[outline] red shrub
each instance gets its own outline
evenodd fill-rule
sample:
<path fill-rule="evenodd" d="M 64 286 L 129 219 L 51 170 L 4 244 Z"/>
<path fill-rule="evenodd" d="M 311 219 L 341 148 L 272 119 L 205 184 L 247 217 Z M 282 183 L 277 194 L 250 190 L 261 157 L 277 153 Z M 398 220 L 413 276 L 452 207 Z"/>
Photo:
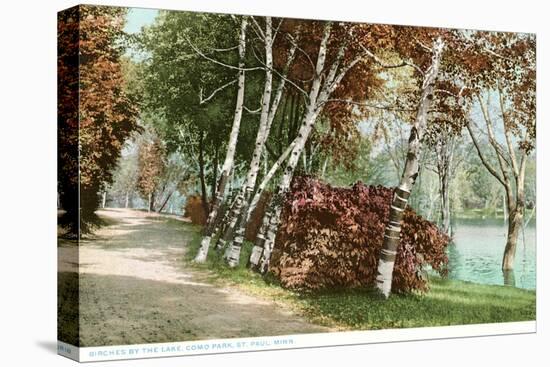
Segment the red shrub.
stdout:
<path fill-rule="evenodd" d="M 296 177 L 293 182 L 291 192 L 286 199 L 270 269 L 281 281 L 285 287 L 300 289 L 311 289 L 374 286 L 377 272 L 377 264 L 383 241 L 383 234 L 389 214 L 393 190 L 385 187 L 366 186 L 360 182 L 349 188 L 332 187 L 310 177 Z M 396 292 L 407 292 L 413 290 L 426 290 L 427 284 L 422 274 L 423 267 L 429 265 L 444 275 L 448 261 L 445 251 L 449 238 L 432 223 L 424 219 L 409 208 L 406 208 L 401 233 L 401 243 L 395 265 L 392 290 Z"/>
<path fill-rule="evenodd" d="M 184 209 L 184 216 L 189 217 L 192 223 L 200 225 L 205 225 L 207 219 L 202 202 L 202 198 L 198 195 L 188 196 L 186 202 Z"/>

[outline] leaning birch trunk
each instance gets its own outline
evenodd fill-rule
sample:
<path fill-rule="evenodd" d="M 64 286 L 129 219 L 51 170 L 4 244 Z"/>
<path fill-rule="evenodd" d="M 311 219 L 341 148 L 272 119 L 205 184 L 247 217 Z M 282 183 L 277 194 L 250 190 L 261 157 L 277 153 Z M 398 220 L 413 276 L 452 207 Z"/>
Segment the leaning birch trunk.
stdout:
<path fill-rule="evenodd" d="M 246 221 L 249 221 L 252 213 L 256 207 L 267 185 L 284 162 L 296 144 L 296 140 L 291 143 L 272 166 L 263 178 L 262 181 L 258 187 L 251 202 L 250 203 L 246 217 Z"/>
<path fill-rule="evenodd" d="M 267 119 L 267 123 L 265 139 L 261 147 L 264 147 L 274 119 L 282 97 L 286 81 L 286 75 L 294 58 L 298 45 L 295 41 L 289 51 L 287 61 L 284 68 L 282 77 L 276 92 Z M 217 249 L 223 248 L 229 241 L 233 240 L 233 235 L 235 232 L 235 227 L 240 216 L 243 203 L 241 202 L 237 207 L 238 209 L 229 213 L 233 216 L 237 216 L 237 218 L 230 217 L 228 220 L 229 224 L 221 236 L 218 236 L 218 240 L 216 244 Z M 243 185 L 240 196 L 238 195 L 235 200 L 244 200 L 244 196 L 247 185 Z M 245 223 L 248 223 L 249 216 L 247 215 Z M 231 204 L 235 207 L 235 201 Z M 226 251 L 226 257 L 230 253 Z M 246 213 L 251 209 L 248 209 L 245 213 Z M 243 228 L 247 225 L 243 224 Z M 214 232 L 217 234 L 217 230 Z"/>
<path fill-rule="evenodd" d="M 238 210 L 235 214 L 237 218 L 235 236 L 227 254 L 228 265 L 233 268 L 239 264 L 240 252 L 241 247 L 244 240 L 244 224 L 240 217 L 244 217 L 240 214 L 247 211 L 249 201 L 255 186 L 256 181 L 260 166 L 263 149 L 269 133 L 268 126 L 268 121 L 271 103 L 272 85 L 272 69 L 273 65 L 272 48 L 272 35 L 271 18 L 266 16 L 265 37 L 264 41 L 265 45 L 265 67 L 265 78 L 260 118 L 260 122 L 255 143 L 255 147 L 248 172 L 246 182 L 243 191 L 243 195 L 238 197 L 243 201 L 237 206 Z"/>
<path fill-rule="evenodd" d="M 320 111 L 319 106 L 322 101 L 318 96 L 330 94 L 328 91 L 335 76 L 339 61 L 336 61 L 325 80 L 325 84 L 322 92 L 321 89 L 323 76 L 322 72 L 325 66 L 326 52 L 328 40 L 331 32 L 331 23 L 327 23 L 319 49 L 316 67 L 315 76 L 312 83 L 309 94 L 308 102 L 302 124 L 297 135 L 298 136 L 277 191 L 272 200 L 271 216 L 265 233 L 261 235 L 265 237 L 263 249 L 264 249 L 260 259 L 260 271 L 264 274 L 267 270 L 271 254 L 275 241 L 276 233 L 280 220 L 284 199 L 289 188 L 293 175 L 295 169 L 318 114 Z M 343 46 L 340 53 L 343 54 Z M 257 238 L 257 242 L 261 240 Z"/>
<path fill-rule="evenodd" d="M 220 206 L 223 200 L 226 185 L 234 163 L 234 159 L 241 120 L 244 100 L 245 80 L 245 73 L 244 69 L 245 65 L 246 37 L 247 19 L 248 18 L 244 17 L 241 24 L 238 49 L 239 55 L 238 88 L 236 105 L 233 123 L 231 131 L 226 154 L 215 196 L 213 200 L 199 251 L 195 257 L 194 261 L 198 263 L 202 263 L 206 261 L 207 256 L 211 241 L 213 231 L 215 227 Z"/>
<path fill-rule="evenodd" d="M 317 60 L 315 76 L 310 90 L 308 102 L 302 124 L 298 133 L 298 139 L 295 146 L 292 151 L 289 161 L 278 189 L 272 200 L 273 204 L 268 227 L 265 233 L 264 249 L 260 261 L 260 270 L 263 274 L 268 270 L 270 258 L 275 244 L 277 230 L 279 225 L 284 199 L 290 187 L 290 185 L 296 166 L 303 151 L 307 140 L 316 120 L 324 105 L 350 69 L 363 59 L 364 55 L 360 55 L 346 65 L 340 68 L 346 47 L 345 43 L 341 43 L 335 60 L 326 75 L 322 74 L 325 65 L 326 48 L 330 32 L 331 24 L 327 23 L 321 43 Z"/>
<path fill-rule="evenodd" d="M 391 291 L 392 277 L 397 251 L 400 241 L 401 221 L 412 189 L 419 172 L 419 159 L 422 147 L 422 140 L 427 124 L 427 115 L 431 100 L 433 97 L 433 88 L 439 69 L 441 56 L 444 44 L 439 37 L 434 43 L 433 47 L 432 64 L 424 75 L 420 100 L 417 111 L 416 118 L 411 128 L 405 165 L 399 185 L 396 189 L 393 198 L 390 211 L 389 221 L 385 230 L 383 246 L 380 255 L 378 266 L 377 287 L 383 295 L 388 298 Z"/>
<path fill-rule="evenodd" d="M 252 269 L 257 269 L 261 272 L 265 272 L 259 268 L 260 264 L 260 260 L 264 258 L 263 255 L 264 247 L 266 238 L 266 234 L 270 221 L 271 215 L 271 204 L 267 209 L 262 220 L 261 226 L 255 240 L 255 243 L 250 256 L 248 266 Z"/>
<path fill-rule="evenodd" d="M 267 184 L 271 179 L 275 173 L 286 159 L 295 146 L 297 138 L 291 145 L 290 144 L 287 148 L 271 168 L 262 181 L 258 188 L 246 214 L 246 221 L 248 221 L 260 198 Z M 262 221 L 262 224 L 256 238 L 255 244 L 252 250 L 249 260 L 249 267 L 256 268 L 259 264 L 264 249 L 265 233 L 268 227 L 271 215 L 271 206 L 266 211 L 266 212 Z"/>

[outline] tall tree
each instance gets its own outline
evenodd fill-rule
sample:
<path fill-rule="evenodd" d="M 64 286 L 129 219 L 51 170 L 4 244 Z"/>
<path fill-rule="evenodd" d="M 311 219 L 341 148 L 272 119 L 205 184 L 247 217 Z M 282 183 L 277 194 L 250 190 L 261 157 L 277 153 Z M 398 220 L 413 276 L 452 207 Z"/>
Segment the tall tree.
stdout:
<path fill-rule="evenodd" d="M 88 223 L 95 218 L 94 212 L 99 204 L 99 191 L 112 181 L 112 170 L 115 166 L 123 145 L 132 132 L 138 130 L 137 119 L 137 110 L 133 102 L 126 93 L 125 82 L 121 66 L 123 23 L 126 10 L 122 8 L 84 5 L 76 8 L 59 22 L 59 54 L 58 58 L 59 80 L 61 86 L 59 104 L 64 104 L 70 96 L 69 92 L 75 90 L 75 76 L 68 74 L 77 72 L 79 98 L 66 106 L 73 106 L 78 103 L 78 120 L 74 117 L 74 112 L 68 111 L 66 107 L 60 107 L 58 116 L 61 157 L 60 168 L 60 203 L 70 211 L 79 207 L 65 203 L 66 194 L 74 191 L 74 184 L 78 185 L 80 204 L 81 231 L 89 230 Z M 74 173 L 64 174 L 64 170 L 75 169 L 73 159 L 63 152 L 64 148 L 74 143 L 71 133 L 65 134 L 66 130 L 74 131 L 77 120 L 78 124 L 78 182 L 74 182 Z M 63 87 L 68 78 L 73 80 Z"/>
<path fill-rule="evenodd" d="M 314 70 L 309 88 L 305 110 L 295 143 L 289 158 L 284 172 L 275 194 L 272 199 L 269 212 L 269 223 L 265 228 L 265 232 L 260 234 L 256 246 L 263 247 L 260 263 L 262 270 L 266 270 L 272 252 L 279 223 L 284 199 L 289 189 L 296 167 L 317 119 L 335 91 L 345 83 L 341 84 L 350 70 L 358 68 L 362 65 L 368 65 L 367 60 L 371 61 L 374 55 L 366 48 L 371 46 L 369 42 L 369 37 L 376 32 L 384 33 L 386 28 L 377 29 L 362 25 L 350 27 L 339 25 L 333 28 L 332 22 L 325 22 L 323 26 L 318 46 Z"/>
<path fill-rule="evenodd" d="M 233 122 L 226 153 L 225 159 L 217 188 L 216 193 L 212 201 L 212 205 L 204 231 L 200 247 L 194 261 L 200 263 L 206 260 L 211 241 L 212 235 L 218 219 L 218 212 L 225 195 L 225 190 L 229 177 L 230 173 L 233 168 L 235 154 L 244 104 L 245 80 L 245 70 L 246 38 L 246 30 L 248 23 L 248 19 L 244 16 L 241 22 L 238 47 L 239 53 L 237 98 Z"/>
<path fill-rule="evenodd" d="M 468 91 L 468 98 L 464 103 L 466 111 L 470 113 L 467 128 L 483 166 L 504 187 L 506 207 L 508 214 L 508 230 L 502 263 L 505 276 L 510 275 L 514 265 L 518 236 L 522 226 L 525 209 L 525 173 L 528 157 L 535 149 L 536 121 L 536 48 L 534 34 L 479 32 L 469 37 L 471 51 L 460 63 Z M 492 164 L 492 160 L 481 147 L 477 131 L 483 131 L 496 159 L 496 167 Z M 497 106 L 495 111 L 493 105 Z"/>
<path fill-rule="evenodd" d="M 397 252 L 400 242 L 401 221 L 412 189 L 414 185 L 420 169 L 419 161 L 422 148 L 422 142 L 423 136 L 426 130 L 428 117 L 427 115 L 434 92 L 434 84 L 438 75 L 444 44 L 442 38 L 437 38 L 432 47 L 432 59 L 430 67 L 425 71 L 421 87 L 421 94 L 417 110 L 416 117 L 411 127 L 406 161 L 402 176 L 399 185 L 395 191 L 391 206 L 389 221 L 385 230 L 383 246 L 381 252 L 378 265 L 377 287 L 384 296 L 388 297 L 391 291 L 392 277 Z"/>
<path fill-rule="evenodd" d="M 285 87 L 288 70 L 294 58 L 297 46 L 296 40 L 293 40 L 289 50 L 285 66 L 280 74 L 281 78 L 278 85 L 273 98 L 272 99 L 273 77 L 273 70 L 274 66 L 273 57 L 273 52 L 274 36 L 271 17 L 265 17 L 265 27 L 263 31 L 258 22 L 255 22 L 256 26 L 262 37 L 265 51 L 265 75 L 264 88 L 261 101 L 260 121 L 255 143 L 255 147 L 250 164 L 246 180 L 241 193 L 237 198 L 242 203 L 236 203 L 233 215 L 237 216 L 235 236 L 226 257 L 230 266 L 235 266 L 239 263 L 240 251 L 244 238 L 245 228 L 248 220 L 247 215 L 250 206 L 250 202 L 256 183 L 260 168 L 261 157 L 280 103 Z M 277 29 L 279 29 L 283 20 L 280 20 Z"/>

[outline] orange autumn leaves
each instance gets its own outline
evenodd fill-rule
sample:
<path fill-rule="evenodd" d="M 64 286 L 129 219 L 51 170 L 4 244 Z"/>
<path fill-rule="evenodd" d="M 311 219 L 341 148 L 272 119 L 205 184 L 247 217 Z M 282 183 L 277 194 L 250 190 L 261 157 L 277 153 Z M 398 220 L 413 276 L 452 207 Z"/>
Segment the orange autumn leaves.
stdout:
<path fill-rule="evenodd" d="M 71 206 L 63 203 L 71 200 L 78 184 L 83 220 L 97 208 L 99 191 L 112 181 L 112 168 L 115 166 L 123 145 L 132 132 L 138 130 L 136 103 L 130 99 L 126 93 L 123 72 L 121 65 L 122 53 L 124 9 L 98 6 L 78 6 L 61 13 L 58 23 L 58 77 L 59 83 L 58 100 L 59 108 L 58 112 L 59 166 L 59 182 L 60 196 L 63 208 Z"/>

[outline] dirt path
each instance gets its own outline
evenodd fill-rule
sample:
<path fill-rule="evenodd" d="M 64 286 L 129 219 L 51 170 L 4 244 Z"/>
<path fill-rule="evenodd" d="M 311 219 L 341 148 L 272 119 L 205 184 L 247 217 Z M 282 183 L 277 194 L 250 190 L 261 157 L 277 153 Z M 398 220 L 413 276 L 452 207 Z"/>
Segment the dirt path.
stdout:
<path fill-rule="evenodd" d="M 269 335 L 279 335 L 326 331 L 323 327 L 310 324 L 300 317 L 270 301 L 247 295 L 234 288 L 220 288 L 207 282 L 207 274 L 186 267 L 182 262 L 186 240 L 191 237 L 190 227 L 175 219 L 136 211 L 120 209 L 100 210 L 99 215 L 109 224 L 98 231 L 95 239 L 82 241 L 77 257 L 76 247 L 62 244 L 59 249 L 60 294 L 63 300 L 63 291 L 71 288 L 70 284 L 76 282 L 76 263 L 80 263 L 80 345 L 87 346 L 145 343 Z"/>

